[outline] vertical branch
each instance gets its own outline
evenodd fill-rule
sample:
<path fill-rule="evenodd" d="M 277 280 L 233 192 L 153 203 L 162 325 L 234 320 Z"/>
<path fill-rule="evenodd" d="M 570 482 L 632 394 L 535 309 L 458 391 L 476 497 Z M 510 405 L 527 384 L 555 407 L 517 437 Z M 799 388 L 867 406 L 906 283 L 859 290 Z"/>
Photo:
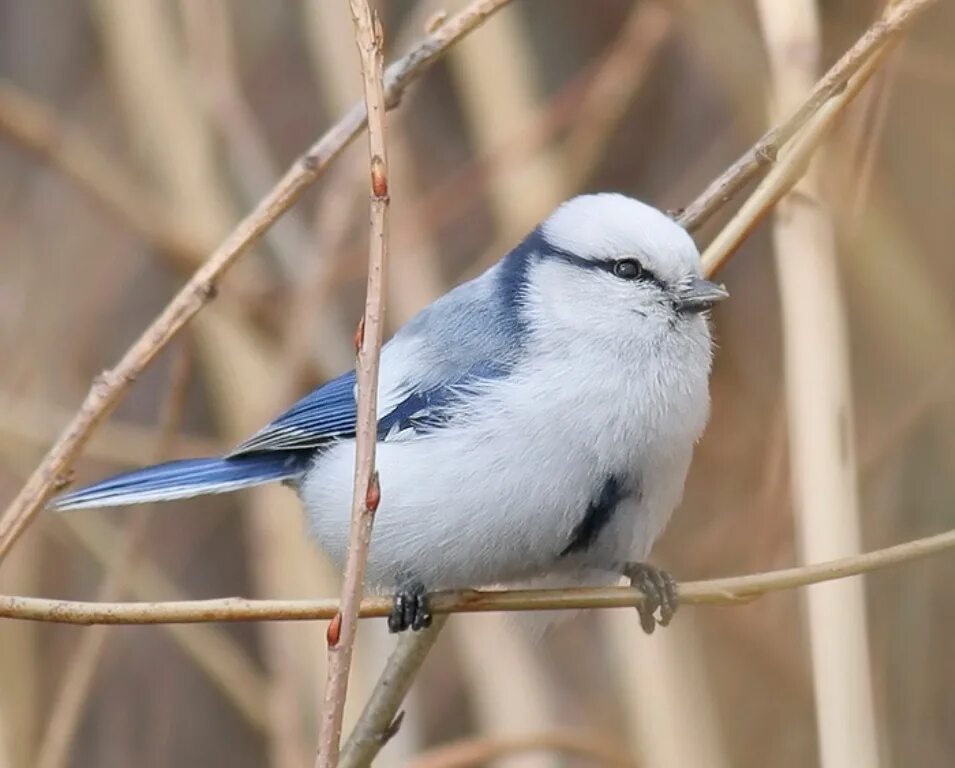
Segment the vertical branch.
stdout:
<path fill-rule="evenodd" d="M 342 752 L 339 768 L 364 768 L 372 764 L 380 751 L 400 727 L 404 712 L 399 713 L 399 709 L 425 659 L 432 648 L 447 620 L 447 615 L 434 616 L 433 625 L 428 629 L 414 633 L 406 632 L 400 639 L 396 649 L 390 656 Z"/>
<path fill-rule="evenodd" d="M 356 335 L 358 400 L 357 407 L 355 472 L 351 529 L 340 611 L 328 628 L 328 672 L 316 763 L 316 768 L 334 768 L 338 763 L 342 722 L 352 651 L 355 639 L 368 549 L 375 512 L 380 500 L 380 488 L 375 466 L 378 373 L 383 332 L 383 291 L 386 250 L 388 195 L 387 159 L 384 136 L 385 103 L 383 80 L 382 31 L 379 18 L 372 13 L 367 0 L 350 0 L 360 60 L 368 118 L 371 194 L 369 261 L 365 310 Z"/>
<path fill-rule="evenodd" d="M 801 196 L 785 196 L 777 206 L 773 230 L 783 325 L 788 422 L 796 528 L 802 559 L 807 562 L 859 553 L 861 544 L 849 354 L 843 298 L 838 278 L 833 223 L 820 196 L 818 166 L 810 166 L 795 188 Z M 846 579 L 837 584 L 811 587 L 806 595 L 821 766 L 874 767 L 879 765 L 864 588 L 861 579 Z M 774 115 L 784 114 L 802 101 L 815 83 L 820 33 L 815 0 L 781 4 L 760 0 L 757 5 L 769 56 Z"/>

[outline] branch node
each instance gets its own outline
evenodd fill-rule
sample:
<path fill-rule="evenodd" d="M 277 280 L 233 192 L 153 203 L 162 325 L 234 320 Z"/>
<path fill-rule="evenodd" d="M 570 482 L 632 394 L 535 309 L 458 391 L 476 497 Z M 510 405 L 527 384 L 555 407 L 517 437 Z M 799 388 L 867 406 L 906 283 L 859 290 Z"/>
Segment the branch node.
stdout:
<path fill-rule="evenodd" d="M 382 747 L 388 743 L 399 732 L 405 716 L 405 711 L 401 710 L 394 719 L 378 736 L 378 741 Z"/>
<path fill-rule="evenodd" d="M 373 514 L 377 511 L 381 498 L 381 493 L 379 479 L 379 474 L 376 469 L 369 480 L 366 492 L 365 505 L 368 512 Z"/>
<path fill-rule="evenodd" d="M 381 200 L 386 200 L 389 196 L 387 179 L 384 161 L 382 157 L 376 154 L 372 159 L 371 166 L 371 183 L 374 199 Z"/>
<path fill-rule="evenodd" d="M 342 619 L 342 615 L 340 611 L 335 614 L 327 627 L 326 636 L 327 645 L 330 649 L 335 647 L 339 644 Z"/>
<path fill-rule="evenodd" d="M 777 144 L 773 143 L 769 143 L 758 147 L 755 154 L 757 162 L 760 166 L 769 165 L 775 163 L 778 158 L 779 148 Z"/>
<path fill-rule="evenodd" d="M 447 21 L 448 15 L 446 10 L 439 10 L 434 13 L 425 21 L 424 30 L 426 34 L 431 34 L 437 31 Z"/>
<path fill-rule="evenodd" d="M 316 152 L 310 151 L 299 158 L 299 164 L 303 172 L 314 178 L 320 174 L 325 165 L 325 161 L 321 155 Z"/>
<path fill-rule="evenodd" d="M 208 302 L 217 298 L 219 292 L 218 287 L 214 282 L 210 281 L 208 282 L 197 285 L 197 293 L 204 302 Z"/>
<path fill-rule="evenodd" d="M 357 324 L 353 340 L 355 353 L 357 355 L 359 354 L 364 343 L 365 321 L 365 316 L 362 314 Z"/>
<path fill-rule="evenodd" d="M 374 10 L 372 14 L 373 45 L 376 53 L 380 55 L 383 50 L 384 44 L 384 32 L 378 11 Z"/>
<path fill-rule="evenodd" d="M 52 487 L 52 493 L 58 493 L 73 482 L 75 478 L 75 470 L 69 469 L 55 475 Z"/>

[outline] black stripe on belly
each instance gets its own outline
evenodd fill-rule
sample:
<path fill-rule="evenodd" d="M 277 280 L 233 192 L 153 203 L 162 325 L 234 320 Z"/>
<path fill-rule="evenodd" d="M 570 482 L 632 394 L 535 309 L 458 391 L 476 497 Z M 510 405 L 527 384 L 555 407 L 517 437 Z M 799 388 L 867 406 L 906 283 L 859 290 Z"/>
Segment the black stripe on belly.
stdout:
<path fill-rule="evenodd" d="M 585 515 L 572 531 L 570 543 L 559 553 L 563 556 L 585 550 L 592 545 L 602 531 L 610 522 L 619 502 L 628 496 L 629 492 L 625 489 L 624 484 L 617 476 L 611 475 L 605 481 L 598 494 L 588 505 Z"/>

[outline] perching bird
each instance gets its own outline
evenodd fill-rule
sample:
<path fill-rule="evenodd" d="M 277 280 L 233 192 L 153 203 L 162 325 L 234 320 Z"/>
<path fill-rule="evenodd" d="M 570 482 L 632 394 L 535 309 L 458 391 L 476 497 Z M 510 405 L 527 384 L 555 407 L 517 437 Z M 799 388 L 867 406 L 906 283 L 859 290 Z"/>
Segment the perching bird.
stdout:
<path fill-rule="evenodd" d="M 708 420 L 711 341 L 706 310 L 729 294 L 701 277 L 699 253 L 686 231 L 658 210 L 616 193 L 579 196 L 562 205 L 511 252 L 481 276 L 450 291 L 411 320 L 384 346 L 381 355 L 377 460 L 382 492 L 369 551 L 366 585 L 394 592 L 390 630 L 419 629 L 430 624 L 428 591 L 512 583 L 554 574 L 584 583 L 593 578 L 625 575 L 648 595 L 640 615 L 645 630 L 652 631 L 657 607 L 664 625 L 677 605 L 674 584 L 665 573 L 645 564 L 650 549 L 681 497 L 693 447 Z M 51 506 L 56 509 L 124 505 L 197 496 L 281 481 L 295 488 L 304 505 L 313 536 L 340 566 L 346 557 L 355 461 L 356 376 L 349 372 L 321 386 L 224 457 L 180 460 L 129 472 L 59 497 Z"/>

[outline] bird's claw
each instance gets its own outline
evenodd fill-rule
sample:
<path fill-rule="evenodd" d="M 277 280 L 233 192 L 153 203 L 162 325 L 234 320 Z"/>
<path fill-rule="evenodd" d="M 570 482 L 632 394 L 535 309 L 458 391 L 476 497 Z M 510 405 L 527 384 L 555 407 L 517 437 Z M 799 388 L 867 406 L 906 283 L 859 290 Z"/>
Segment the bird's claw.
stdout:
<path fill-rule="evenodd" d="M 632 586 L 643 592 L 644 600 L 637 608 L 640 618 L 641 627 L 648 635 L 653 632 L 657 623 L 664 627 L 669 624 L 678 606 L 678 588 L 676 582 L 669 573 L 645 563 L 631 563 L 624 568 L 624 575 L 630 579 Z M 659 620 L 655 615 L 659 608 Z"/>
<path fill-rule="evenodd" d="M 388 628 L 391 633 L 401 632 L 410 629 L 417 631 L 430 627 L 432 623 L 432 615 L 430 611 L 430 602 L 423 585 L 416 583 L 398 589 L 394 596 L 392 611 L 388 618 Z"/>

